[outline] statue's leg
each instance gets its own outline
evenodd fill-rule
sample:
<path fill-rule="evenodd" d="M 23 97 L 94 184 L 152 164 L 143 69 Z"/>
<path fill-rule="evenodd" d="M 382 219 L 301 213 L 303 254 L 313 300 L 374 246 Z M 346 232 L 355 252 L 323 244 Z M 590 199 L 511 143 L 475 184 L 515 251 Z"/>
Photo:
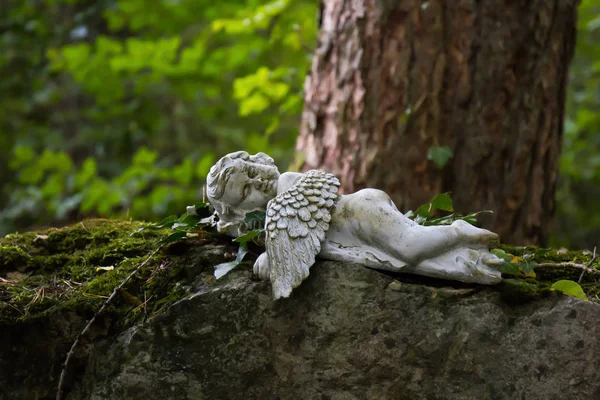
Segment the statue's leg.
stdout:
<path fill-rule="evenodd" d="M 335 215 L 335 225 L 343 225 L 343 229 L 350 230 L 364 242 L 374 247 L 381 249 L 406 263 L 415 265 L 423 260 L 434 258 L 453 249 L 463 247 L 478 250 L 488 249 L 493 243 L 497 242 L 497 235 L 489 231 L 477 228 L 463 221 L 457 221 L 451 225 L 426 227 L 419 225 L 407 218 L 399 212 L 393 203 L 384 192 L 373 189 L 365 189 L 350 195 L 343 196 L 337 205 Z"/>

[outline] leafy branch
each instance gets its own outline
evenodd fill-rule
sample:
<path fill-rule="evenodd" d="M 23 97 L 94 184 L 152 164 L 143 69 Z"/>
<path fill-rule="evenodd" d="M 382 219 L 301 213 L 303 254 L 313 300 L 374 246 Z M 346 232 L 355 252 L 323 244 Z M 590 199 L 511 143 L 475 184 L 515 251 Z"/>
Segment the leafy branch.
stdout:
<path fill-rule="evenodd" d="M 252 242 L 258 245 L 262 246 L 263 240 L 260 238 L 264 236 L 264 226 L 266 217 L 266 213 L 261 211 L 255 211 L 248 213 L 245 217 L 244 222 L 246 225 L 254 228 L 243 235 L 233 239 L 233 242 L 239 243 L 239 249 L 235 260 L 216 265 L 214 274 L 217 280 L 219 279 L 238 266 L 244 264 L 244 258 L 249 252 L 248 244 Z"/>
<path fill-rule="evenodd" d="M 444 225 L 448 225 L 458 220 L 463 220 L 475 226 L 478 215 L 486 213 L 494 213 L 490 210 L 484 210 L 464 215 L 454 212 L 453 202 L 449 192 L 445 192 L 436 196 L 428 203 L 422 205 L 414 211 L 411 210 L 404 214 L 408 218 L 413 220 L 418 224 L 426 226 Z M 450 213 L 450 214 L 440 217 L 435 216 L 439 211 Z"/>

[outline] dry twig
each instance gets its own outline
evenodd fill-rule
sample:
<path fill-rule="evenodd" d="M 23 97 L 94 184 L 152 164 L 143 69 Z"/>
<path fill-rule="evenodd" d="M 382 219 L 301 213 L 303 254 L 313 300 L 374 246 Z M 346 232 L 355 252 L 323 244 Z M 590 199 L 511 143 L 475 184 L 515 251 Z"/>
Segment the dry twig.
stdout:
<path fill-rule="evenodd" d="M 596 255 L 596 251 L 597 247 L 594 247 L 592 258 L 588 264 L 586 265 L 589 269 L 591 266 L 595 261 L 597 257 Z M 580 283 L 586 270 L 583 270 L 578 280 L 578 283 Z"/>
<path fill-rule="evenodd" d="M 147 262 L 151 260 L 154 255 L 160 250 L 162 246 L 159 246 L 156 250 L 149 255 L 147 259 L 143 262 L 129 275 L 122 281 L 118 287 L 116 287 L 112 293 L 104 303 L 100 309 L 96 312 L 92 318 L 87 324 L 83 330 L 79 333 L 69 351 L 62 369 L 57 390 L 56 400 L 61 400 L 62 398 L 64 382 L 69 362 L 82 336 L 85 335 L 93 324 L 97 316 L 102 313 L 111 301 L 122 288 Z"/>

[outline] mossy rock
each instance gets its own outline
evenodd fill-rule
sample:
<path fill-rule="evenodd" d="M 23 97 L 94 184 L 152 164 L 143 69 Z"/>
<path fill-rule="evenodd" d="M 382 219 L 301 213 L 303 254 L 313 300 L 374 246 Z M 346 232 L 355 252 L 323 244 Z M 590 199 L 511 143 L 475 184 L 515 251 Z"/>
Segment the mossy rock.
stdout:
<path fill-rule="evenodd" d="M 499 248 L 508 254 L 515 257 L 515 262 L 519 263 L 518 259 L 528 258 L 532 266 L 532 270 L 526 274 L 523 270 L 520 274 L 503 274 L 504 280 L 498 287 L 503 293 L 503 298 L 509 302 L 525 302 L 555 294 L 551 287 L 553 283 L 562 280 L 571 280 L 579 283 L 590 301 L 600 303 L 600 274 L 582 273 L 581 269 L 569 267 L 568 263 L 583 265 L 587 265 L 592 261 L 593 253 L 586 250 L 544 249 L 534 246 L 527 246 L 521 247 L 505 245 L 500 245 Z M 595 270 L 600 269 L 600 259 L 596 259 L 589 267 Z M 541 264 L 554 264 L 553 268 L 545 267 L 537 267 Z"/>
<path fill-rule="evenodd" d="M 165 247 L 148 259 L 159 246 L 158 241 L 170 233 L 170 229 L 151 229 L 149 224 L 141 222 L 95 219 L 84 221 L 61 229 L 54 228 L 43 231 L 8 235 L 0 241 L 0 324 L 23 322 L 65 311 L 76 310 L 80 313 L 88 314 L 97 311 L 119 284 L 142 263 L 146 262 L 138 274 L 126 284 L 109 309 L 110 313 L 119 324 L 124 326 L 156 314 L 161 309 L 184 297 L 199 273 L 205 271 L 203 280 L 212 281 L 212 266 L 225 260 L 224 251 L 218 252 L 212 259 L 199 250 L 205 245 L 231 241 L 201 233 L 197 238 Z M 189 268 L 194 268 L 194 274 L 187 272 Z"/>
<path fill-rule="evenodd" d="M 95 219 L 85 221 L 62 228 L 53 228 L 43 231 L 7 235 L 0 242 L 0 324 L 29 320 L 64 310 L 77 310 L 88 313 L 97 311 L 114 289 L 158 247 L 158 240 L 173 232 L 168 229 L 150 229 L 149 223 Z M 201 232 L 197 239 L 175 244 L 158 252 L 124 288 L 110 309 L 123 326 L 155 314 L 160 310 L 185 296 L 195 281 L 198 286 L 198 275 L 204 272 L 202 280 L 213 284 L 212 267 L 220 262 L 227 261 L 224 250 L 208 257 L 206 253 L 195 251 L 211 243 L 231 246 L 229 254 L 236 251 L 229 239 L 216 237 Z M 507 301 L 528 301 L 551 293 L 550 284 L 562 279 L 579 280 L 581 270 L 566 268 L 534 270 L 536 277 L 507 275 L 504 283 L 497 288 L 504 291 Z M 541 254 L 532 261 L 540 263 L 578 262 L 587 263 L 592 257 L 589 251 L 544 251 L 534 246 L 520 247 L 501 245 L 500 249 L 519 258 L 529 254 Z M 581 285 L 591 301 L 599 301 L 600 286 L 597 276 L 586 274 L 582 280 Z M 592 267 L 600 267 L 599 261 Z"/>

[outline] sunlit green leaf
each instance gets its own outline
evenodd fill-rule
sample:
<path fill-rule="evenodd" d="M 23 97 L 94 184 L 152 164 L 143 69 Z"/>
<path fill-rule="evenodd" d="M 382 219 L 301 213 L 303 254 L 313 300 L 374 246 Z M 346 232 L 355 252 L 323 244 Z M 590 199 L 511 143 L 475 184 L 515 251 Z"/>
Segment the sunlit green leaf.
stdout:
<path fill-rule="evenodd" d="M 201 158 L 196 167 L 196 174 L 199 178 L 204 180 L 207 176 L 211 167 L 215 162 L 215 157 L 214 153 L 205 153 Z"/>
<path fill-rule="evenodd" d="M 550 287 L 554 290 L 559 291 L 569 296 L 575 297 L 583 300 L 588 301 L 587 296 L 581 287 L 578 283 L 570 280 L 560 280 L 556 282 Z"/>

